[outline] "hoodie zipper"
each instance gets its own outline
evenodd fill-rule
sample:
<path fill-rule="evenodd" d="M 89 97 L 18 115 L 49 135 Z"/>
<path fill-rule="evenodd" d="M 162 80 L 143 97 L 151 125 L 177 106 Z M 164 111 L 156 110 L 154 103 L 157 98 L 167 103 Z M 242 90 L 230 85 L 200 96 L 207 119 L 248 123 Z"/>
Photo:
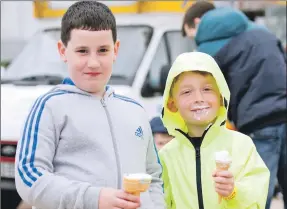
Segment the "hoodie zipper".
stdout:
<path fill-rule="evenodd" d="M 107 106 L 103 97 L 101 100 L 101 103 L 104 108 L 108 121 L 112 137 L 113 146 L 114 148 L 116 161 L 117 167 L 117 188 L 120 189 L 121 189 L 122 180 L 120 162 L 119 154 L 114 133 L 111 119 L 110 115 L 107 109 Z"/>
<path fill-rule="evenodd" d="M 193 146 L 195 150 L 196 164 L 196 181 L 197 189 L 198 199 L 198 203 L 199 209 L 204 209 L 203 198 L 202 189 L 201 172 L 201 159 L 200 146 L 202 145 L 197 146 L 192 143 L 191 140 L 189 140 Z M 212 125 L 213 124 L 210 124 L 203 133 L 201 138 L 197 140 L 203 140 L 206 134 Z M 181 130 L 179 129 L 175 129 L 184 135 L 187 139 L 190 139 L 189 135 Z"/>
<path fill-rule="evenodd" d="M 203 200 L 202 190 L 201 175 L 201 166 L 200 151 L 200 147 L 196 147 L 195 149 L 196 153 L 196 179 L 197 187 L 198 199 L 199 209 L 204 209 Z"/>
<path fill-rule="evenodd" d="M 201 157 L 200 146 L 196 147 L 195 148 L 196 166 L 196 179 L 197 187 L 198 199 L 199 209 L 204 209 L 203 196 L 202 189 L 201 172 Z M 210 125 L 204 132 L 201 138 L 201 140 L 203 140 L 206 134 L 210 127 Z"/>

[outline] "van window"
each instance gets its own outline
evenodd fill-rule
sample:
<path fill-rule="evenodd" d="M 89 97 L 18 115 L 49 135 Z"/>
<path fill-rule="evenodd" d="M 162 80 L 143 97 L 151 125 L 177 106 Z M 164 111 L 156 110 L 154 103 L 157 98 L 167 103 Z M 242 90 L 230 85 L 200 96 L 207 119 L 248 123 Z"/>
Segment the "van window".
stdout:
<path fill-rule="evenodd" d="M 142 97 L 151 97 L 160 94 L 162 95 L 162 92 L 159 91 L 160 87 L 160 79 L 161 69 L 166 65 L 171 66 L 174 61 L 179 54 L 186 52 L 190 52 L 195 50 L 195 45 L 194 41 L 182 36 L 180 31 L 167 31 L 162 37 L 159 45 L 150 67 L 150 70 L 147 77 L 146 82 L 142 91 Z"/>
<path fill-rule="evenodd" d="M 167 47 L 166 37 L 162 37 L 160 43 L 158 47 L 155 55 L 151 64 L 149 74 L 149 83 L 151 87 L 155 89 L 159 86 L 160 72 L 163 66 L 171 64 L 170 63 L 169 53 Z"/>
<path fill-rule="evenodd" d="M 166 35 L 170 50 L 171 61 L 171 65 L 179 54 L 186 52 L 191 52 L 195 50 L 196 46 L 193 40 L 190 39 L 186 37 L 182 37 L 181 32 L 179 31 L 170 31 L 172 32 L 168 32 L 164 35 Z"/>

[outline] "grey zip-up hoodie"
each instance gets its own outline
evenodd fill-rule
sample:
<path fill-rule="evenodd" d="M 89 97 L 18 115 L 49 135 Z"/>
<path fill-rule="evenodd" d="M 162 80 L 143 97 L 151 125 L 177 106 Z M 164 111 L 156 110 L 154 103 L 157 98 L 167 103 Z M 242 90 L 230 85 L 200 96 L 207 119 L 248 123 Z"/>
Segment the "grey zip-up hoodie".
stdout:
<path fill-rule="evenodd" d="M 24 200 L 38 209 L 97 209 L 100 190 L 105 187 L 122 189 L 122 178 L 124 173 L 137 173 L 142 172 L 150 174 L 153 178 L 149 191 L 141 194 L 141 209 L 165 209 L 161 176 L 162 170 L 155 147 L 147 114 L 141 106 L 132 99 L 115 94 L 109 86 L 103 98 L 101 99 L 77 88 L 70 79 L 65 79 L 64 82 L 46 94 L 38 98 L 33 106 L 25 124 L 22 136 L 17 146 L 15 179 L 17 191 Z"/>

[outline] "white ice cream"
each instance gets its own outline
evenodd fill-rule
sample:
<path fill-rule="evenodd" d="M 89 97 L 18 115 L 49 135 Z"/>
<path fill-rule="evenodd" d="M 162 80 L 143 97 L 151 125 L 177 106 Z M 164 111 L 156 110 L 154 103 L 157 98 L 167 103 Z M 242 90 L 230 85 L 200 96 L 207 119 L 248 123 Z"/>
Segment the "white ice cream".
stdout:
<path fill-rule="evenodd" d="M 132 174 L 127 174 L 123 177 L 130 180 L 141 180 L 150 181 L 152 178 L 152 176 L 148 174 L 142 173 L 136 173 Z"/>
<path fill-rule="evenodd" d="M 231 163 L 231 158 L 228 151 L 218 151 L 220 152 L 216 152 L 215 155 L 215 161 L 218 162 L 227 163 Z"/>
<path fill-rule="evenodd" d="M 201 104 L 203 105 L 198 106 L 200 105 L 193 105 L 190 107 L 191 113 L 192 111 L 193 117 L 197 120 L 201 120 L 209 114 L 210 110 L 210 108 L 208 104 Z"/>

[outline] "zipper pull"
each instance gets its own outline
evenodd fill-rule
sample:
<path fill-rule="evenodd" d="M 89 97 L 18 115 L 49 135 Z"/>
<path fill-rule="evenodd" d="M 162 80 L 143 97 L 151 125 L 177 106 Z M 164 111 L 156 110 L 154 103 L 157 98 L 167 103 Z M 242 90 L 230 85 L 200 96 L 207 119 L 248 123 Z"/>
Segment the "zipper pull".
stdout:
<path fill-rule="evenodd" d="M 200 158 L 200 148 L 198 147 L 195 149 L 196 153 L 196 158 Z"/>
<path fill-rule="evenodd" d="M 102 98 L 101 101 L 103 107 L 106 107 L 106 104 L 104 98 Z"/>

